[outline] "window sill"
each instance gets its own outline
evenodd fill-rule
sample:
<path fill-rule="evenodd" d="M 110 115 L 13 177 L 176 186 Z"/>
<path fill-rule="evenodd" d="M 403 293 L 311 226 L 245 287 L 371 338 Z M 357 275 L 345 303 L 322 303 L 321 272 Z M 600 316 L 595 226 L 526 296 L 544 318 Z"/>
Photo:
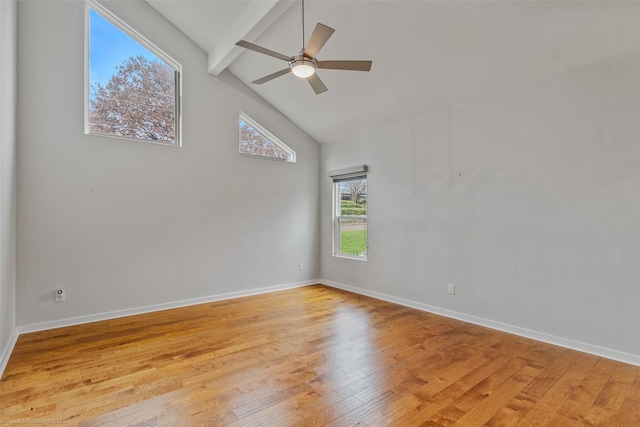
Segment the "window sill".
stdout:
<path fill-rule="evenodd" d="M 367 261 L 367 257 L 365 256 L 347 255 L 349 254 L 333 254 L 333 257 L 340 258 L 355 260 L 360 261 Z"/>

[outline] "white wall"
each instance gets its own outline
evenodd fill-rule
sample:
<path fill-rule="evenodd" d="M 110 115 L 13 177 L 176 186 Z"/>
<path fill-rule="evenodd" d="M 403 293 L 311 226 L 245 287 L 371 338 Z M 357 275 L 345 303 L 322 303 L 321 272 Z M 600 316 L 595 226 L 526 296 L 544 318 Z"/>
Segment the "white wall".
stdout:
<path fill-rule="evenodd" d="M 331 144 L 320 146 L 228 73 L 216 78 L 206 73 L 206 54 L 143 2 L 108 2 L 106 6 L 183 64 L 183 149 L 83 135 L 83 2 L 30 1 L 18 4 L 18 127 L 17 326 L 49 325 L 75 318 L 309 281 L 315 278 L 453 314 L 535 332 L 640 359 L 639 312 L 635 306 L 639 299 L 640 207 L 640 120 L 640 55 L 632 55 L 381 128 Z M 10 26 L 13 3 L 0 2 L 2 23 L 2 179 L 0 333 L 3 347 L 15 327 L 11 239 L 13 232 L 13 144 L 11 88 L 16 86 L 8 64 L 16 58 Z M 364 163 L 369 164 L 370 249 L 367 263 L 331 257 L 331 183 L 325 171 Z M 240 109 L 259 121 L 297 152 L 299 162 L 293 165 L 237 156 L 237 114 Z M 53 289 L 66 288 L 67 303 L 53 303 Z M 447 282 L 457 284 L 456 296 L 446 295 Z"/>
<path fill-rule="evenodd" d="M 0 373 L 15 336 L 15 304 L 16 300 L 15 287 L 16 280 L 15 261 L 16 195 L 16 173 L 15 169 L 16 159 L 16 116 L 17 96 L 16 87 L 17 37 L 16 26 L 17 18 L 15 1 L 0 1 Z"/>
<path fill-rule="evenodd" d="M 554 78 L 390 125 L 321 147 L 322 277 L 336 284 L 405 301 L 461 317 L 640 363 L 640 309 L 640 261 L 640 53 L 566 73 Z M 331 257 L 331 183 L 325 171 L 364 163 L 369 165 L 369 225 L 370 247 L 367 263 Z M 447 283 L 456 284 L 456 296 L 447 295 Z"/>
<path fill-rule="evenodd" d="M 319 145 L 228 73 L 220 79 L 207 74 L 207 55 L 143 1 L 104 3 L 107 7 L 183 65 L 183 149 L 93 136 L 83 134 L 84 2 L 75 1 L 20 1 L 18 9 L 19 93 L 18 124 L 19 144 L 18 181 L 17 326 L 40 324 L 51 325 L 68 319 L 210 297 L 306 282 L 319 276 L 319 199 L 317 194 L 319 171 Z M 238 156 L 238 114 L 240 109 L 259 122 L 297 152 L 297 163 L 293 164 Z M 54 303 L 53 290 L 60 287 L 67 291 L 66 303 Z M 298 263 L 305 262 L 305 271 L 299 271 Z"/>

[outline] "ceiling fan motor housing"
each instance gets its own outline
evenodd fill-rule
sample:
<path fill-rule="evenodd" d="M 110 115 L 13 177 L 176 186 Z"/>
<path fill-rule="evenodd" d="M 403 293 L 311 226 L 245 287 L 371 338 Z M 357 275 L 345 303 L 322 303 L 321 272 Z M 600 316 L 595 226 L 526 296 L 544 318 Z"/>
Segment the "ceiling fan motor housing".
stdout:
<path fill-rule="evenodd" d="M 314 58 L 310 58 L 302 52 L 295 56 L 290 62 L 289 60 L 289 65 L 294 75 L 295 75 L 301 78 L 307 78 L 314 74 L 317 67 L 317 60 Z"/>

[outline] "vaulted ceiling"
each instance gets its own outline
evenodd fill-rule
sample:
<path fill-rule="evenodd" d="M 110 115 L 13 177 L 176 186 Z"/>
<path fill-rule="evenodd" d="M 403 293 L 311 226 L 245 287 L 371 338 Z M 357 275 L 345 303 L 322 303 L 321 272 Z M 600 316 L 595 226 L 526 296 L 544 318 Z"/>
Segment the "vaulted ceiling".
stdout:
<path fill-rule="evenodd" d="M 372 59 L 374 64 L 370 72 L 319 70 L 319 75 L 330 90 L 317 96 L 307 82 L 289 74 L 262 85 L 252 85 L 251 81 L 286 67 L 286 62 L 235 46 L 235 42 L 244 39 L 289 56 L 295 55 L 301 48 L 301 3 L 287 0 L 146 0 L 150 4 L 209 54 L 209 73 L 216 75 L 226 68 L 318 141 L 327 142 L 344 138 L 368 128 L 397 121 L 545 79 L 572 70 L 640 51 L 640 2 L 606 1 L 499 1 L 305 0 L 305 30 L 307 39 L 318 21 L 336 30 L 318 56 L 320 60 L 333 59 Z"/>

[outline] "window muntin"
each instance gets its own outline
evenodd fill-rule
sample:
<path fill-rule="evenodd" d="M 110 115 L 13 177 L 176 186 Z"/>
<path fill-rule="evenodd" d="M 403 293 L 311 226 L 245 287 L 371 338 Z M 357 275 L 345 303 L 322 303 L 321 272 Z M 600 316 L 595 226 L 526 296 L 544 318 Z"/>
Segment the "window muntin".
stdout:
<path fill-rule="evenodd" d="M 181 65 L 167 55 L 105 8 L 93 0 L 87 0 L 86 17 L 86 64 L 85 133 L 170 145 L 180 147 L 180 105 Z"/>
<path fill-rule="evenodd" d="M 367 221 L 367 176 L 363 175 L 344 179 L 335 180 L 334 185 L 334 255 L 339 256 L 366 260 L 368 244 Z"/>
<path fill-rule="evenodd" d="M 263 127 L 245 114 L 241 112 L 239 116 L 239 154 L 249 156 L 292 162 L 296 162 L 296 155 L 294 151 Z"/>

